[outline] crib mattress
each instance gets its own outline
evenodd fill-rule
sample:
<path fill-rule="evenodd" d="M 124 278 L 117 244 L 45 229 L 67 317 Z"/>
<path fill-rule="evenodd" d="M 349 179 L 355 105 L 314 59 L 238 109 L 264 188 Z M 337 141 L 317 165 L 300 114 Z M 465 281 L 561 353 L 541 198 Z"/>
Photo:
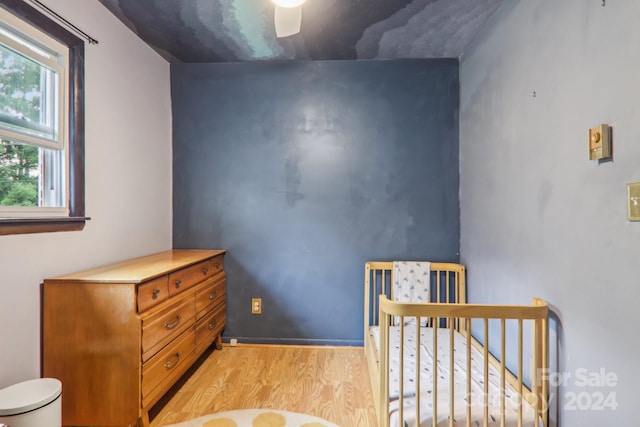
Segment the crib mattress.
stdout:
<path fill-rule="evenodd" d="M 433 328 L 420 327 L 420 423 L 416 424 L 416 403 L 415 382 L 416 362 L 415 358 L 416 338 L 416 325 L 407 325 L 404 334 L 404 371 L 403 375 L 404 417 L 406 427 L 431 427 L 433 422 Z M 450 402 L 450 380 L 452 373 L 450 367 L 450 329 L 438 328 L 437 373 L 437 426 L 449 426 Z M 453 368 L 454 382 L 454 426 L 467 426 L 467 339 L 461 334 L 454 330 L 454 364 Z M 484 426 L 484 355 L 472 346 L 471 351 L 471 426 Z M 389 361 L 390 371 L 389 377 L 390 397 L 390 426 L 400 427 L 399 414 L 399 355 L 400 335 L 398 326 L 392 326 L 390 337 L 391 356 Z M 506 426 L 517 426 L 518 418 L 518 407 L 522 405 L 523 427 L 534 427 L 541 422 L 528 402 L 522 399 L 510 384 L 506 382 L 505 403 Z M 501 374 L 493 365 L 489 364 L 489 426 L 501 426 Z M 373 326 L 371 331 L 378 355 L 380 351 L 380 335 L 378 326 Z"/>

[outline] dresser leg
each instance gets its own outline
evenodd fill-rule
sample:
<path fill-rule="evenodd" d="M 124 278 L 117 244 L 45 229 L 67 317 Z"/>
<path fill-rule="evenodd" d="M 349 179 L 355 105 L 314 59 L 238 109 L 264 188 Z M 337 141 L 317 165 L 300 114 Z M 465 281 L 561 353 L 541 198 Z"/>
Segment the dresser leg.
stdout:
<path fill-rule="evenodd" d="M 149 418 L 149 416 L 148 412 L 144 412 L 141 416 L 138 421 L 138 426 L 141 427 L 149 427 L 150 423 Z"/>
<path fill-rule="evenodd" d="M 215 348 L 218 350 L 222 350 L 222 338 L 221 334 L 217 336 L 215 340 Z"/>

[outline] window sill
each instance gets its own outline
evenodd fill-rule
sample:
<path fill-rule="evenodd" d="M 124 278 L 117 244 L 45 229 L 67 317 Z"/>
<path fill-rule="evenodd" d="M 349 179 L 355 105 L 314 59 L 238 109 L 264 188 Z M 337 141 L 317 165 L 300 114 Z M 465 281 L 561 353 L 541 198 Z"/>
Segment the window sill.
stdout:
<path fill-rule="evenodd" d="M 50 232 L 71 231 L 78 231 L 83 229 L 87 220 L 91 220 L 89 217 L 54 217 L 52 218 L 0 218 L 0 235 L 25 234 Z"/>

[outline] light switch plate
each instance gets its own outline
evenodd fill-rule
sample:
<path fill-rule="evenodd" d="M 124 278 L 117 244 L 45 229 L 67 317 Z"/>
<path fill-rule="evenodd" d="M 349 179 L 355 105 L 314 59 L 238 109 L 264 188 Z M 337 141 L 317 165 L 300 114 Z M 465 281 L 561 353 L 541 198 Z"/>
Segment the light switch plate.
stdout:
<path fill-rule="evenodd" d="M 640 221 L 640 182 L 636 183 L 631 183 L 627 184 L 627 191 L 628 215 L 628 219 L 632 221 Z"/>

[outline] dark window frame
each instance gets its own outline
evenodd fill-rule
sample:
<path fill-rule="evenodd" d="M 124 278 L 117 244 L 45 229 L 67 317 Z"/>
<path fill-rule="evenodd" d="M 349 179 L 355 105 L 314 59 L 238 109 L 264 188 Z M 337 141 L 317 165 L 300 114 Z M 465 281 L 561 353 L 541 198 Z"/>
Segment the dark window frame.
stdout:
<path fill-rule="evenodd" d="M 39 11 L 27 4 L 22 0 L 2 0 L 1 7 L 19 17 L 34 27 L 44 32 L 69 48 L 69 136 L 67 157 L 69 164 L 68 202 L 69 206 L 69 215 L 64 217 L 0 218 L 0 235 L 82 230 L 89 218 L 85 216 L 85 153 L 84 146 L 85 142 L 84 87 L 85 83 L 84 68 L 84 41 Z"/>

